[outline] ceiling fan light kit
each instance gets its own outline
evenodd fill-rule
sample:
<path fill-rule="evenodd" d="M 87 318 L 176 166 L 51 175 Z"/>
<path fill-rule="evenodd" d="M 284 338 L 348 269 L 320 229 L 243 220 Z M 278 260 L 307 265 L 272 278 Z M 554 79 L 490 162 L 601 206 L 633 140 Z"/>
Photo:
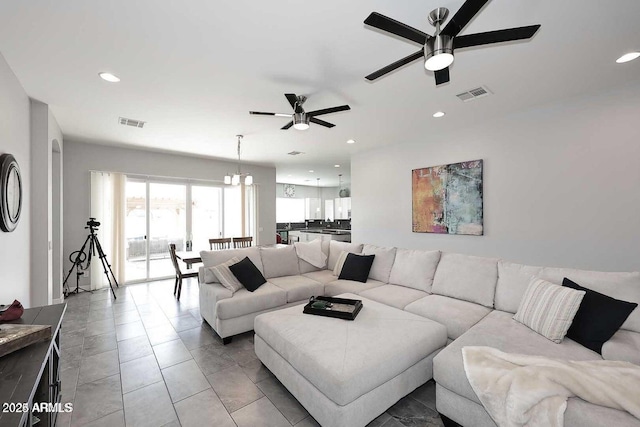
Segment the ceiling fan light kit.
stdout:
<path fill-rule="evenodd" d="M 309 124 L 309 117 L 304 113 L 294 113 L 293 116 L 293 127 L 298 130 L 306 130 L 310 127 Z"/>
<path fill-rule="evenodd" d="M 365 77 L 369 81 L 375 80 L 401 67 L 421 58 L 425 60 L 424 65 L 427 70 L 434 71 L 436 86 L 449 82 L 449 67 L 454 61 L 454 50 L 503 42 L 529 39 L 536 33 L 541 25 L 534 25 L 459 36 L 459 34 L 478 13 L 489 0 L 467 0 L 441 31 L 441 26 L 447 18 L 449 13 L 448 9 L 440 7 L 431 11 L 428 18 L 431 25 L 435 26 L 435 32 L 433 36 L 376 12 L 372 12 L 364 22 L 365 24 L 410 41 L 422 45 L 422 49 L 385 67 Z"/>

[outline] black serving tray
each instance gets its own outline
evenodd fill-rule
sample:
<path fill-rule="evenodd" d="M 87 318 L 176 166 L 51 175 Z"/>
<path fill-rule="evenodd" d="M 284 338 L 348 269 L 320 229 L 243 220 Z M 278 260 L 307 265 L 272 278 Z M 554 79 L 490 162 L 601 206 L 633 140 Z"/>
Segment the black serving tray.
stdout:
<path fill-rule="evenodd" d="M 348 299 L 319 296 L 317 297 L 312 297 L 309 302 L 304 306 L 303 313 L 308 314 L 330 317 L 338 318 L 346 320 L 354 320 L 357 316 L 363 306 L 362 301 L 360 300 Z M 311 307 L 315 300 L 326 301 L 335 304 L 344 304 L 354 306 L 354 310 L 350 312 L 328 309 L 320 309 Z"/>

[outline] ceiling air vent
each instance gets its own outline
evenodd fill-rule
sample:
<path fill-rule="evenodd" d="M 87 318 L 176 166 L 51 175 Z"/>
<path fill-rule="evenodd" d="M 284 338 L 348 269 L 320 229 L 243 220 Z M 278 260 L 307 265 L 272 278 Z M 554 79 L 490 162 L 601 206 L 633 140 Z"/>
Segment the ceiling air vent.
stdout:
<path fill-rule="evenodd" d="M 475 88 L 456 95 L 458 98 L 464 102 L 467 102 L 479 98 L 490 95 L 491 93 L 486 87 L 482 86 Z"/>
<path fill-rule="evenodd" d="M 118 122 L 122 125 L 125 125 L 139 128 L 143 128 L 146 122 L 144 121 L 137 120 L 120 117 Z"/>
<path fill-rule="evenodd" d="M 302 154 L 306 154 L 303 152 L 296 151 L 292 151 L 286 154 L 289 154 L 287 155 L 296 156 Z"/>

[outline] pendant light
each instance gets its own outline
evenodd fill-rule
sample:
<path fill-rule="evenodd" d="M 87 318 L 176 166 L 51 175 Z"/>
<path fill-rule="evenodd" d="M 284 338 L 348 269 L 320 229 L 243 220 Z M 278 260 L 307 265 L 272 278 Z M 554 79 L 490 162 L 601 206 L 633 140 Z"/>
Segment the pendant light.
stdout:
<path fill-rule="evenodd" d="M 237 139 L 237 153 L 238 157 L 237 172 L 232 175 L 227 173 L 224 177 L 224 184 L 229 185 L 239 185 L 244 178 L 244 185 L 253 185 L 253 176 L 249 173 L 241 173 L 241 141 L 244 135 L 236 135 Z"/>

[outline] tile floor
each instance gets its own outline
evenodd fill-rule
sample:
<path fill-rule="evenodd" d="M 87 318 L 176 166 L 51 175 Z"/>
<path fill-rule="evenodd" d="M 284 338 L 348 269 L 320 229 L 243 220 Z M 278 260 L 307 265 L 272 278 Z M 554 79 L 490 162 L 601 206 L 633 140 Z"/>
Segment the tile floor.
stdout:
<path fill-rule="evenodd" d="M 62 402 L 73 402 L 73 413 L 60 413 L 57 426 L 154 427 L 158 426 L 275 427 L 308 427 L 319 425 L 286 389 L 258 360 L 253 350 L 253 333 L 235 336 L 231 344 L 224 346 L 213 330 L 200 318 L 198 307 L 198 285 L 196 279 L 188 279 L 184 283 L 180 302 L 173 297 L 173 281 L 164 281 L 119 287 L 115 302 L 107 290 L 69 296 L 62 331 Z M 371 423 L 370 427 L 443 426 L 435 408 L 435 384 L 431 381 L 400 401 Z"/>

